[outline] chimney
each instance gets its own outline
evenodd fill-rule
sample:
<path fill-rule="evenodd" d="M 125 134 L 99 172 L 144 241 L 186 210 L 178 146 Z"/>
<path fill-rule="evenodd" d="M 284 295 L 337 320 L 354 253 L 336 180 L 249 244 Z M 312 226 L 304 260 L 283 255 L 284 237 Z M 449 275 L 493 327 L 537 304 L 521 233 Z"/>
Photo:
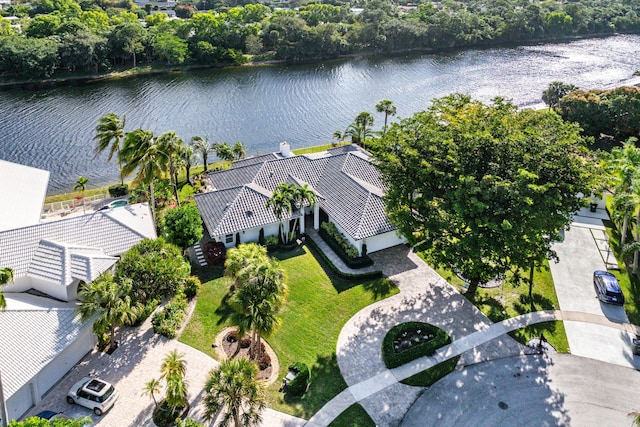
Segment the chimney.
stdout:
<path fill-rule="evenodd" d="M 294 155 L 291 153 L 290 144 L 287 142 L 285 141 L 280 143 L 280 155 L 283 157 L 290 157 Z"/>

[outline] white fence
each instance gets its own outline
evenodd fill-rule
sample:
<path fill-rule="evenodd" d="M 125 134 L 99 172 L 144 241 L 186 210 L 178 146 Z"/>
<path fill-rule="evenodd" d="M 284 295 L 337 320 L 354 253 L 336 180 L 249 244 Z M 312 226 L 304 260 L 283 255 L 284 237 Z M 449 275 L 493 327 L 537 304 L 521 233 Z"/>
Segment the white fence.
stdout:
<path fill-rule="evenodd" d="M 50 215 L 63 215 L 72 211 L 76 208 L 82 208 L 84 203 L 85 208 L 93 208 L 101 201 L 105 199 L 106 195 L 104 194 L 97 194 L 93 196 L 82 198 L 76 198 L 59 202 L 45 203 L 43 209 L 43 217 Z"/>

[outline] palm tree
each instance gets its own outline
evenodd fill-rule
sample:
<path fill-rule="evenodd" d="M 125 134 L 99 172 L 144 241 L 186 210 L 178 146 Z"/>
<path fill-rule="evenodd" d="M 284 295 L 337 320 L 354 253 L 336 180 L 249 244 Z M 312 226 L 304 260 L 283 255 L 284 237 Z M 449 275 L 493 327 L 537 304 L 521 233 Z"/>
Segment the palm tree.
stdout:
<path fill-rule="evenodd" d="M 247 151 L 245 147 L 241 142 L 237 141 L 231 147 L 231 151 L 234 155 L 234 159 L 237 160 L 243 159 L 246 155 Z"/>
<path fill-rule="evenodd" d="M 157 409 L 158 403 L 155 396 L 156 394 L 160 393 L 160 382 L 154 378 L 144 384 L 146 385 L 143 389 L 142 395 L 150 395 L 153 400 L 155 406 Z"/>
<path fill-rule="evenodd" d="M 251 339 L 250 358 L 257 358 L 261 357 L 261 337 L 267 337 L 275 331 L 280 325 L 281 321 L 277 316 L 286 298 L 288 290 L 284 271 L 277 261 L 268 257 L 253 259 L 249 267 L 244 269 L 243 286 L 232 296 L 231 305 L 237 311 L 231 315 L 231 321 L 238 326 L 239 335 L 243 336 L 246 332 L 251 332 Z"/>
<path fill-rule="evenodd" d="M 198 159 L 196 155 L 192 146 L 185 145 L 181 154 L 181 159 L 183 163 L 186 172 L 187 182 L 190 185 L 192 185 L 191 176 L 190 172 L 193 165 L 197 164 Z"/>
<path fill-rule="evenodd" d="M 304 213 L 303 209 L 308 205 L 311 209 L 317 202 L 317 196 L 315 192 L 307 185 L 309 184 L 305 184 L 301 186 L 295 186 L 293 191 L 292 198 L 292 207 L 301 212 L 302 217 L 304 218 Z M 295 230 L 297 225 L 297 221 L 301 218 L 298 215 L 294 220 L 294 224 L 293 229 Z"/>
<path fill-rule="evenodd" d="M 265 409 L 265 402 L 264 393 L 261 385 L 256 378 L 257 368 L 254 363 L 245 358 L 230 358 L 222 362 L 219 367 L 211 371 L 205 386 L 206 395 L 204 400 L 205 410 L 205 418 L 210 421 L 214 420 L 223 409 L 225 410 L 218 426 L 248 427 L 258 425 L 261 420 L 260 412 Z"/>
<path fill-rule="evenodd" d="M 184 141 L 173 131 L 163 132 L 157 139 L 157 143 L 160 145 L 160 149 L 168 156 L 169 170 L 169 174 L 173 190 L 177 205 L 181 205 L 179 200 L 175 165 L 176 159 L 180 157 L 184 146 Z"/>
<path fill-rule="evenodd" d="M 267 250 L 264 246 L 254 243 L 245 243 L 247 244 L 242 244 L 235 248 L 228 249 L 225 262 L 225 275 L 234 278 L 236 288 L 240 287 L 244 284 L 243 281 L 247 276 L 247 269 L 251 267 L 257 260 L 266 259 L 267 257 Z"/>
<path fill-rule="evenodd" d="M 553 108 L 557 108 L 562 98 L 569 93 L 578 89 L 577 87 L 571 84 L 566 84 L 559 81 L 555 81 L 550 84 L 548 88 L 543 92 L 542 99 L 549 107 Z"/>
<path fill-rule="evenodd" d="M 365 111 L 358 114 L 355 119 L 354 123 L 361 128 L 362 133 L 362 137 L 361 141 L 365 149 L 366 147 L 366 138 L 372 134 L 370 129 L 374 123 L 374 118 L 369 112 Z"/>
<path fill-rule="evenodd" d="M 346 136 L 346 134 L 339 130 L 336 130 L 331 137 L 337 140 L 337 142 L 343 142 Z"/>
<path fill-rule="evenodd" d="M 125 175 L 129 175 L 138 170 L 133 185 L 144 184 L 149 187 L 151 200 L 151 207 L 153 218 L 156 219 L 155 206 L 154 179 L 160 179 L 166 177 L 166 166 L 168 163 L 168 157 L 156 140 L 152 132 L 140 129 L 127 133 L 120 155 L 124 164 L 122 170 Z"/>
<path fill-rule="evenodd" d="M 375 107 L 378 112 L 385 114 L 385 119 L 383 129 L 383 134 L 386 133 L 387 127 L 388 116 L 395 116 L 397 111 L 395 106 L 392 101 L 386 99 L 378 102 Z"/>
<path fill-rule="evenodd" d="M 284 217 L 292 213 L 294 190 L 294 186 L 283 182 L 274 188 L 272 195 L 266 202 L 266 208 L 271 209 L 280 222 L 279 227 L 279 237 L 282 242 L 287 243 L 288 234 L 288 230 L 285 232 L 282 220 Z"/>
<path fill-rule="evenodd" d="M 14 275 L 12 268 L 2 268 L 0 271 L 0 287 L 1 287 L 13 281 Z M 4 310 L 6 307 L 6 301 L 3 293 L 0 289 L 0 309 Z"/>
<path fill-rule="evenodd" d="M 630 138 L 624 144 L 622 148 L 614 148 L 611 153 L 611 158 L 605 162 L 605 167 L 614 185 L 614 205 L 622 218 L 623 224 L 622 223 L 621 245 L 625 243 L 628 224 L 630 218 L 633 214 L 637 205 L 637 201 L 633 194 L 632 188 L 636 182 L 640 180 L 640 149 L 636 147 L 636 138 Z"/>
<path fill-rule="evenodd" d="M 174 409 L 178 407 L 184 407 L 187 403 L 187 383 L 185 379 L 186 369 L 186 361 L 183 354 L 175 349 L 166 354 L 160 369 L 161 373 L 161 378 L 165 378 L 166 390 L 166 400 L 167 405 Z"/>
<path fill-rule="evenodd" d="M 83 176 L 80 176 L 76 181 L 76 185 L 73 187 L 74 191 L 79 191 L 81 194 L 83 206 L 83 213 L 85 213 L 84 193 L 86 190 L 86 185 L 90 180 L 90 179 Z"/>
<path fill-rule="evenodd" d="M 98 124 L 95 129 L 96 133 L 94 140 L 96 140 L 97 144 L 95 148 L 95 154 L 98 155 L 108 148 L 109 148 L 109 153 L 107 161 L 111 161 L 111 160 L 115 154 L 118 159 L 120 170 L 121 185 L 124 185 L 122 170 L 122 162 L 118 156 L 121 145 L 121 142 L 125 136 L 124 129 L 126 121 L 126 114 L 123 115 L 121 120 L 118 115 L 112 112 L 110 112 L 98 120 Z"/>
<path fill-rule="evenodd" d="M 186 361 L 183 353 L 179 353 L 176 348 L 165 355 L 160 370 L 161 374 L 161 378 L 164 378 L 172 376 L 179 376 L 184 377 L 186 370 Z"/>
<path fill-rule="evenodd" d="M 203 139 L 202 137 L 198 136 L 193 136 L 191 140 L 191 145 L 193 146 L 194 150 L 199 152 L 202 156 L 204 164 L 204 172 L 207 172 L 207 165 L 208 155 L 214 151 L 212 146 L 207 139 Z"/>
<path fill-rule="evenodd" d="M 109 330 L 110 341 L 111 345 L 115 345 L 115 331 L 116 327 L 135 322 L 140 309 L 138 305 L 133 305 L 130 295 L 132 284 L 131 279 L 124 279 L 119 283 L 116 282 L 112 274 L 107 273 L 102 275 L 95 281 L 80 291 L 78 296 L 81 302 L 76 309 L 83 321 L 91 318 L 94 314 L 99 313 L 99 317 L 95 320 L 93 328 L 97 334 L 101 334 Z"/>
<path fill-rule="evenodd" d="M 216 156 L 222 160 L 231 162 L 231 161 L 235 160 L 235 155 L 233 151 L 232 146 L 231 148 L 227 142 L 223 142 L 221 143 L 217 143 L 213 144 L 213 148 L 216 154 Z"/>

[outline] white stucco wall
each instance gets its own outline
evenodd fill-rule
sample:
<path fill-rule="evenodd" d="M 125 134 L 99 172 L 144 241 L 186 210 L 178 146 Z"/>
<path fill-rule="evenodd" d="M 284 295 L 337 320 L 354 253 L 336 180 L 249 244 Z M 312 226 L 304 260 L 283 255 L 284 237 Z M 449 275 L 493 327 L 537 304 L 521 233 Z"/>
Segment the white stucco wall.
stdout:
<path fill-rule="evenodd" d="M 258 242 L 260 229 L 263 228 L 265 237 L 272 235 L 277 236 L 278 234 L 278 223 L 273 224 L 269 224 L 262 227 L 257 227 L 242 231 L 240 231 L 240 243 Z M 215 239 L 224 243 L 226 248 L 230 248 L 235 247 L 235 239 L 236 233 L 234 233 L 233 238 L 231 242 L 226 242 L 226 235 L 214 236 Z"/>
<path fill-rule="evenodd" d="M 386 233 L 367 238 L 365 241 L 367 248 L 367 253 L 371 253 L 401 244 L 407 241 L 395 231 L 391 231 Z"/>

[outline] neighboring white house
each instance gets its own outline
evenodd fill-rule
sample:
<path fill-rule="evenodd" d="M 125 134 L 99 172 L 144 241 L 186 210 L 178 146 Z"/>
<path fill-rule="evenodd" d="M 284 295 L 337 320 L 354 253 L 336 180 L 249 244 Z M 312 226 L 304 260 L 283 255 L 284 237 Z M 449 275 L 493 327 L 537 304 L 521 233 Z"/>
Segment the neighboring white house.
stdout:
<path fill-rule="evenodd" d="M 305 215 L 313 215 L 313 226 L 318 230 L 321 216 L 332 222 L 360 252 L 365 243 L 369 253 L 384 249 L 405 242 L 387 218 L 383 198 L 384 188 L 378 170 L 370 161 L 370 155 L 355 145 L 336 148 L 320 153 L 296 156 L 291 154 L 288 144 L 282 143 L 280 152 L 265 155 L 234 162 L 232 169 L 211 173 L 207 175 L 216 191 L 196 195 L 195 199 L 209 235 L 229 247 L 234 246 L 237 235 L 241 243 L 257 241 L 262 228 L 265 236 L 277 235 L 279 222 L 273 212 L 265 206 L 277 184 L 284 182 L 300 185 L 307 184 L 317 195 L 318 203 L 313 210 L 308 208 L 294 214 L 286 220 Z M 304 220 L 300 220 L 300 231 L 304 232 Z"/>
<path fill-rule="evenodd" d="M 156 238 L 155 227 L 148 204 L 137 204 L 93 212 L 89 214 L 17 228 L 0 232 L 0 268 L 8 267 L 14 269 L 15 281 L 2 288 L 8 303 L 6 310 L 0 312 L 0 375 L 6 415 L 0 413 L 1 425 L 5 420 L 17 419 L 40 400 L 43 394 L 95 346 L 95 341 L 90 322 L 81 322 L 75 312 L 77 289 L 82 282 L 88 283 L 113 266 L 121 254 L 145 238 Z M 5 204 L 0 210 L 7 209 Z"/>
<path fill-rule="evenodd" d="M 46 194 L 49 176 L 49 171 L 34 168 L 6 161 L 0 159 L 0 202 L 3 208 L 0 209 L 0 232 L 6 230 L 32 225 L 39 223 L 40 217 Z"/>

